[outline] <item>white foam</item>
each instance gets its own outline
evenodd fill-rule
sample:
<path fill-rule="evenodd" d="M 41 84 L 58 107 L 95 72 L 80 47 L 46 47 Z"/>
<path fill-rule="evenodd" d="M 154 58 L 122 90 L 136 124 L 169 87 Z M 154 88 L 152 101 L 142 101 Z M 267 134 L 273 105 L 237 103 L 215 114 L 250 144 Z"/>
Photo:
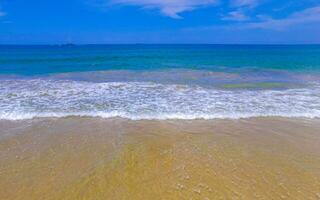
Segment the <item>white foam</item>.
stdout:
<path fill-rule="evenodd" d="M 34 80 L 5 80 L 0 83 L 0 119 L 11 120 L 17 120 L 48 117 L 84 116 L 109 118 L 118 117 L 127 118 L 135 120 L 148 119 L 224 119 L 228 118 L 233 119 L 255 117 L 277 116 L 282 117 L 302 117 L 311 118 L 320 117 L 320 87 L 314 86 L 307 88 L 280 90 L 224 90 L 203 88 L 198 86 L 176 85 L 172 85 L 138 82 L 94 83 L 90 82 L 32 79 Z"/>

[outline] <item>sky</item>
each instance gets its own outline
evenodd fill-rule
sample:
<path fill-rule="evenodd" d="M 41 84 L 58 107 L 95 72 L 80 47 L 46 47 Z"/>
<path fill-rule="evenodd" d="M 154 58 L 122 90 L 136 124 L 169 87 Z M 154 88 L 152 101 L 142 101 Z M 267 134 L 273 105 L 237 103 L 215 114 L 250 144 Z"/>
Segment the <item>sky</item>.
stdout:
<path fill-rule="evenodd" d="M 61 44 L 65 43 L 88 44 L 102 44 L 161 43 L 216 44 L 320 44 L 320 0 L 27 0 L 0 0 L 0 44 Z"/>

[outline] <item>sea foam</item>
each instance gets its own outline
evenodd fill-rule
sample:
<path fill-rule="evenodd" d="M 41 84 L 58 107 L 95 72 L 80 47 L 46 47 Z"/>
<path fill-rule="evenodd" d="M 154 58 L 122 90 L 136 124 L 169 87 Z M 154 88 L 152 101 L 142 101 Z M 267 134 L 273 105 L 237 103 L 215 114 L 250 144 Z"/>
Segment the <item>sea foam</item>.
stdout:
<path fill-rule="evenodd" d="M 206 88 L 198 86 L 153 83 L 149 82 L 120 82 L 98 83 L 81 81 L 61 80 L 35 79 L 3 80 L 0 85 L 0 119 L 9 120 L 17 120 L 50 117 L 84 116 L 110 118 L 117 117 L 126 118 L 134 120 L 149 119 L 233 119 L 253 117 L 280 116 L 278 117 L 304 117 L 311 118 L 320 117 L 320 87 L 315 85 L 303 88 L 278 90 L 226 90 L 214 88 Z"/>

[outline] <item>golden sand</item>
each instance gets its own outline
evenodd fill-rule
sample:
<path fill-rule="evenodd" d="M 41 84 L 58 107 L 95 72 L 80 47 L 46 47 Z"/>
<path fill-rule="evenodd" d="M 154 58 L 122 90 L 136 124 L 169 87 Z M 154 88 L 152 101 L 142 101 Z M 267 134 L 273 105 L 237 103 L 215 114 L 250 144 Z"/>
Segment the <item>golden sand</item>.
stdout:
<path fill-rule="evenodd" d="M 187 121 L 131 121 L 120 119 L 76 118 L 67 118 L 63 119 L 48 119 L 14 122 L 0 121 L 0 199 L 7 200 L 61 200 L 65 199 L 98 200 L 113 199 L 120 200 L 197 199 L 320 199 L 320 120 L 315 120 L 270 118 L 245 120 Z"/>

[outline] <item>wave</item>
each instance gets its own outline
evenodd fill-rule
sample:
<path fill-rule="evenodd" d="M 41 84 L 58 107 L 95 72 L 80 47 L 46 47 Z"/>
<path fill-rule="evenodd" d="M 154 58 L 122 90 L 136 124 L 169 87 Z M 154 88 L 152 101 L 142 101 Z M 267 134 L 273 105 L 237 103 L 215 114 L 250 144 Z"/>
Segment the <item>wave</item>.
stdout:
<path fill-rule="evenodd" d="M 79 81 L 38 79 L 26 79 L 24 80 L 3 80 L 0 85 L 0 119 L 7 120 L 19 120 L 36 118 L 51 117 L 85 116 L 92 117 L 112 118 L 117 117 L 126 118 L 134 120 L 149 119 L 233 119 L 255 117 L 266 117 L 270 116 L 287 117 L 298 117 L 315 118 L 320 117 L 320 87 L 316 85 L 303 88 L 278 90 L 226 90 L 189 85 L 163 84 L 147 82 L 119 82 L 99 83 Z"/>

